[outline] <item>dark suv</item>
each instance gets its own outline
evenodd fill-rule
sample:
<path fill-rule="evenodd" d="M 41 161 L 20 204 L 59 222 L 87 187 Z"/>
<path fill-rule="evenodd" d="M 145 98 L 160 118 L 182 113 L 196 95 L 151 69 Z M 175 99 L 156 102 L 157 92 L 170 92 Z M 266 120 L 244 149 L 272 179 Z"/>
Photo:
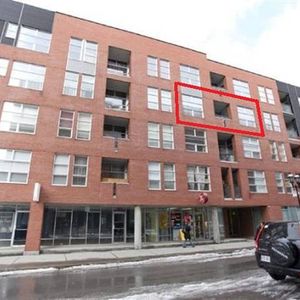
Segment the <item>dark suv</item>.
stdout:
<path fill-rule="evenodd" d="M 284 280 L 287 275 L 295 277 L 300 277 L 300 222 L 289 221 L 287 222 L 273 222 L 261 223 L 257 229 L 255 237 L 256 249 L 256 258 L 258 266 L 266 270 L 274 280 Z"/>

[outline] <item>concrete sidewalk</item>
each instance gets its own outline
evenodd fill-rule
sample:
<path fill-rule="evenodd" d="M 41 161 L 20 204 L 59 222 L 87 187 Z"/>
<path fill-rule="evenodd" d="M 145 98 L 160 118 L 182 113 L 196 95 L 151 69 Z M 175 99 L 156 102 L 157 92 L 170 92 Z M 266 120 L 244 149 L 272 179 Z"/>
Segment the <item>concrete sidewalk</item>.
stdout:
<path fill-rule="evenodd" d="M 63 253 L 44 254 L 36 255 L 25 255 L 4 256 L 0 257 L 0 277 L 2 272 L 20 270 L 24 270 L 53 267 L 58 268 L 63 268 L 80 265 L 116 263 L 144 260 L 154 258 L 202 253 L 206 253 L 217 252 L 215 253 L 230 252 L 236 250 L 249 249 L 254 248 L 254 240 L 245 240 L 247 241 L 231 242 L 215 244 L 196 245 L 194 248 L 190 247 L 185 248 L 181 247 L 168 247 L 144 249 L 137 250 L 131 249 L 117 249 L 105 251 L 86 251 Z"/>

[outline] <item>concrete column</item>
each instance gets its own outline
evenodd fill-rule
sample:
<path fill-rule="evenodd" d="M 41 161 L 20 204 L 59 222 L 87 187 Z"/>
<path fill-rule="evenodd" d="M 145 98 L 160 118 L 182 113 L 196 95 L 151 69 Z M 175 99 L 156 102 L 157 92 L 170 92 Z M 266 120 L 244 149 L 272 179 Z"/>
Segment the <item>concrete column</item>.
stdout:
<path fill-rule="evenodd" d="M 218 209 L 217 207 L 213 207 L 212 210 L 212 217 L 213 233 L 213 238 L 215 243 L 220 243 L 220 235 L 219 224 L 218 213 Z"/>
<path fill-rule="evenodd" d="M 25 248 L 24 254 L 39 254 L 40 250 L 40 244 L 42 229 L 43 221 L 44 207 L 44 203 L 38 202 L 40 203 L 32 202 L 30 208 L 30 212 L 28 225 L 27 232 Z"/>
<path fill-rule="evenodd" d="M 134 245 L 135 249 L 141 249 L 142 247 L 142 222 L 141 211 L 141 207 L 139 206 L 135 206 L 134 212 L 134 216 L 135 220 L 134 221 Z"/>

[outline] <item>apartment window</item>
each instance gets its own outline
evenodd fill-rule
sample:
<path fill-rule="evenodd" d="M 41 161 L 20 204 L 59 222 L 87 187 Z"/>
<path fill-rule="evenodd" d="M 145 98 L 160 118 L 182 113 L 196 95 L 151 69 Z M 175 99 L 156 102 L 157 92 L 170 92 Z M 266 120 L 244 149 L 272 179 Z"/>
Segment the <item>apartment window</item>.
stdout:
<path fill-rule="evenodd" d="M 284 193 L 291 194 L 293 193 L 293 189 L 292 185 L 289 181 L 286 173 L 279 172 L 275 172 L 275 176 L 277 189 L 278 193 Z"/>
<path fill-rule="evenodd" d="M 244 154 L 245 157 L 250 158 L 260 159 L 261 157 L 261 152 L 259 140 L 255 138 L 245 137 L 242 138 L 242 139 Z"/>
<path fill-rule="evenodd" d="M 0 58 L 0 76 L 6 76 L 7 71 L 9 62 L 9 60 L 2 58 Z"/>
<path fill-rule="evenodd" d="M 253 109 L 248 108 L 239 106 L 237 108 L 238 113 L 239 123 L 244 126 L 251 127 L 256 127 L 256 123 Z"/>
<path fill-rule="evenodd" d="M 19 103 L 11 102 L 4 102 L 1 118 L 0 125 L 0 130 L 5 131 L 21 133 L 35 133 L 38 114 L 38 106 Z"/>
<path fill-rule="evenodd" d="M 95 78 L 94 76 L 82 75 L 81 80 L 81 86 L 80 93 L 80 97 L 85 98 L 93 99 L 94 97 L 94 92 Z"/>
<path fill-rule="evenodd" d="M 170 65 L 169 61 L 148 56 L 147 59 L 147 74 L 150 76 L 158 77 L 165 79 L 170 79 Z"/>
<path fill-rule="evenodd" d="M 180 65 L 180 80 L 181 82 L 190 84 L 200 86 L 200 76 L 199 69 L 190 66 L 184 65 Z"/>
<path fill-rule="evenodd" d="M 62 154 L 56 154 L 54 158 L 53 173 L 52 184 L 55 185 L 59 185 L 66 186 L 68 181 L 68 175 L 69 167 L 70 155 Z"/>
<path fill-rule="evenodd" d="M 63 90 L 63 94 L 66 95 L 73 96 L 77 96 L 78 90 L 79 77 L 81 77 L 80 97 L 84 98 L 93 99 L 94 97 L 94 92 L 95 78 L 94 76 L 84 75 L 80 75 L 76 73 L 70 72 L 66 72 L 65 75 L 64 85 Z"/>
<path fill-rule="evenodd" d="M 76 138 L 82 140 L 90 140 L 91 136 L 92 118 L 92 114 L 88 113 L 79 112 L 78 115 L 77 121 L 77 125 Z"/>
<path fill-rule="evenodd" d="M 206 133 L 205 131 L 193 128 L 185 128 L 185 149 L 189 151 L 196 152 L 207 152 L 207 144 Z"/>
<path fill-rule="evenodd" d="M 74 159 L 73 174 L 72 185 L 75 186 L 86 186 L 87 184 L 87 177 L 88 161 L 88 157 L 86 156 L 75 156 Z"/>
<path fill-rule="evenodd" d="M 31 64 L 18 62 L 14 62 L 13 65 L 11 75 L 9 82 L 9 85 L 19 87 L 36 90 L 43 90 L 43 87 L 46 69 L 44 66 L 33 65 Z"/>
<path fill-rule="evenodd" d="M 203 106 L 203 102 L 201 98 L 188 95 L 182 94 L 182 100 L 183 112 L 185 115 L 194 117 L 198 118 L 202 118 L 204 117 Z"/>
<path fill-rule="evenodd" d="M 271 155 L 273 160 L 278 161 L 287 162 L 287 158 L 285 148 L 284 143 L 280 142 L 271 141 L 269 142 L 270 146 Z"/>
<path fill-rule="evenodd" d="M 161 128 L 162 134 L 162 148 L 165 149 L 174 149 L 174 138 L 173 127 L 172 125 L 168 125 L 155 123 L 148 123 L 148 145 L 149 147 L 160 148 L 160 144 L 161 136 L 160 128 Z"/>
<path fill-rule="evenodd" d="M 233 78 L 233 83 L 234 93 L 237 95 L 245 96 L 246 97 L 250 97 L 250 92 L 248 83 L 246 82 L 234 79 Z"/>
<path fill-rule="evenodd" d="M 0 149 L 0 182 L 9 183 L 28 183 L 28 177 L 29 173 L 31 158 L 31 151 L 16 150 L 4 149 Z"/>
<path fill-rule="evenodd" d="M 164 172 L 164 190 L 175 190 L 176 188 L 175 170 L 175 164 L 169 163 L 165 163 L 163 164 Z"/>
<path fill-rule="evenodd" d="M 265 125 L 267 130 L 279 132 L 281 131 L 280 129 L 280 125 L 279 120 L 277 115 L 269 113 L 264 112 L 263 114 Z"/>
<path fill-rule="evenodd" d="M 148 165 L 148 188 L 152 190 L 160 190 L 161 188 L 161 168 L 160 170 L 161 164 L 158 162 L 149 162 Z"/>
<path fill-rule="evenodd" d="M 159 90 L 155 88 L 148 87 L 147 90 L 148 108 L 150 109 L 157 110 L 161 109 L 163 111 L 168 112 L 172 112 L 172 107 L 171 92 L 166 90 L 160 90 L 160 96 L 159 94 Z"/>
<path fill-rule="evenodd" d="M 148 123 L 148 145 L 149 147 L 160 148 L 160 124 L 154 123 Z"/>
<path fill-rule="evenodd" d="M 128 174 L 128 160 L 122 159 L 118 159 L 102 157 L 102 166 L 101 177 L 102 181 L 121 182 L 127 182 Z"/>
<path fill-rule="evenodd" d="M 98 47 L 97 43 L 91 42 L 89 41 L 72 38 L 71 37 L 69 48 L 69 59 L 77 61 L 81 61 L 93 64 L 96 64 L 97 58 L 97 49 Z"/>
<path fill-rule="evenodd" d="M 187 168 L 188 190 L 195 191 L 201 191 L 199 190 L 208 191 L 210 190 L 210 180 L 209 167 L 196 165 L 191 165 L 187 167 Z"/>
<path fill-rule="evenodd" d="M 5 36 L 6 38 L 15 39 L 16 39 L 18 29 L 18 25 L 17 24 L 9 23 L 7 25 Z"/>
<path fill-rule="evenodd" d="M 266 181 L 265 180 L 265 175 L 264 171 L 249 170 L 248 173 L 248 180 L 250 192 L 261 193 L 267 193 Z"/>
<path fill-rule="evenodd" d="M 173 126 L 171 125 L 162 125 L 162 133 L 163 145 L 163 149 L 174 149 L 174 141 Z"/>
<path fill-rule="evenodd" d="M 71 138 L 72 136 L 73 125 L 74 117 L 74 112 L 71 111 L 61 110 L 60 113 L 59 123 L 58 134 L 59 137 L 64 137 Z"/>
<path fill-rule="evenodd" d="M 273 93 L 271 89 L 260 86 L 258 86 L 258 90 L 259 96 L 261 102 L 268 102 L 270 104 L 274 104 L 275 102 L 274 103 L 274 98 Z"/>
<path fill-rule="evenodd" d="M 30 28 L 22 26 L 20 30 L 20 33 L 18 38 L 17 47 L 45 53 L 48 53 L 50 48 L 51 38 L 52 37 L 51 33 L 44 32 L 37 29 Z"/>

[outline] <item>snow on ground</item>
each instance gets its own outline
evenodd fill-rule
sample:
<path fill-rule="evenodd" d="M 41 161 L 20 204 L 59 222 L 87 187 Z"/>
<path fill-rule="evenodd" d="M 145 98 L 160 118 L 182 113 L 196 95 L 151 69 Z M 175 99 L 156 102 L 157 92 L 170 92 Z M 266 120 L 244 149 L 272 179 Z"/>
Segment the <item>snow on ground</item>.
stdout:
<path fill-rule="evenodd" d="M 261 295 L 273 299 L 282 299 L 289 300 L 300 299 L 300 292 L 296 292 L 298 286 L 295 282 L 295 278 L 281 282 L 278 282 L 272 279 L 269 275 L 256 271 L 244 273 L 238 278 L 230 278 L 217 281 L 199 282 L 184 284 L 165 284 L 153 286 L 144 286 L 140 288 L 132 288 L 129 292 L 117 295 L 112 298 L 108 297 L 103 299 L 118 300 L 116 299 L 131 300 L 148 300 L 152 299 L 159 300 L 184 299 L 212 299 L 219 296 L 225 297 L 229 294 L 229 297 L 223 299 L 230 299 L 230 294 L 233 294 L 237 292 L 244 293 L 246 299 L 251 299 L 246 296 L 249 292 L 257 294 L 257 299 L 259 299 Z"/>
<path fill-rule="evenodd" d="M 26 275 L 35 273 L 61 271 L 76 271 L 96 269 L 118 268 L 127 267 L 132 267 L 140 265 L 165 264 L 163 263 L 190 261 L 204 262 L 208 262 L 217 260 L 222 259 L 235 258 L 249 256 L 254 256 L 254 249 L 243 249 L 241 250 L 237 250 L 233 252 L 227 253 L 207 253 L 186 255 L 182 255 L 140 260 L 140 261 L 123 262 L 109 263 L 98 264 L 82 265 L 70 267 L 62 268 L 63 269 L 53 268 L 36 269 L 26 270 L 20 270 L 12 271 L 0 272 L 0 277 L 8 276 L 21 275 Z"/>

